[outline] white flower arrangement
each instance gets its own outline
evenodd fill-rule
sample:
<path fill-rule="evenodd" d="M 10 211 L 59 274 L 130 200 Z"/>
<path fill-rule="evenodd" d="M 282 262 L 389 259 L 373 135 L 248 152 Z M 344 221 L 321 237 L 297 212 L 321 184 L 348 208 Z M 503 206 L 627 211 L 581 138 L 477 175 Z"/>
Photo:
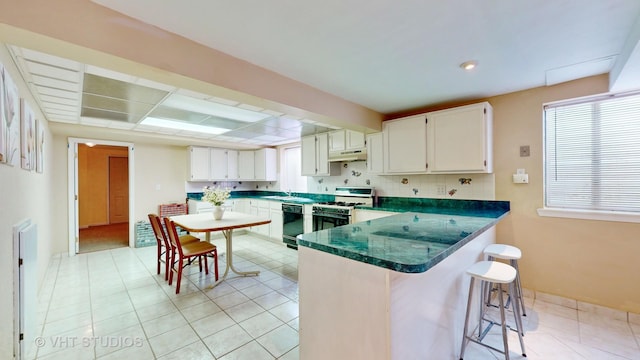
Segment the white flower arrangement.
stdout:
<path fill-rule="evenodd" d="M 202 200 L 212 203 L 215 206 L 220 206 L 230 197 L 230 193 L 229 189 L 222 189 L 217 187 L 213 188 L 206 186 L 203 190 L 204 194 Z"/>

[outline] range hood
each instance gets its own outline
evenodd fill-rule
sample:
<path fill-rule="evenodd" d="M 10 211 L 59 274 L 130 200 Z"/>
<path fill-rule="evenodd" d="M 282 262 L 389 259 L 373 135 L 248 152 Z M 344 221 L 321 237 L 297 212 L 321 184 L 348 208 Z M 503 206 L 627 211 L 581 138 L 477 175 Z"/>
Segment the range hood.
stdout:
<path fill-rule="evenodd" d="M 367 154 L 366 149 L 361 149 L 357 150 L 348 151 L 334 152 L 329 152 L 329 162 L 342 162 L 359 161 L 363 161 L 367 160 Z"/>

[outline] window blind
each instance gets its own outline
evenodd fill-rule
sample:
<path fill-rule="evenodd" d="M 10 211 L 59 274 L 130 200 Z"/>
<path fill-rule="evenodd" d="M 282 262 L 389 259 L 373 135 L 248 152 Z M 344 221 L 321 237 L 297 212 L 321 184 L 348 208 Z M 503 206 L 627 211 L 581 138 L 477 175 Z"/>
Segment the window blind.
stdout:
<path fill-rule="evenodd" d="M 544 106 L 545 138 L 545 207 L 554 208 L 640 212 L 640 94 L 602 97 L 587 101 L 560 103 Z"/>

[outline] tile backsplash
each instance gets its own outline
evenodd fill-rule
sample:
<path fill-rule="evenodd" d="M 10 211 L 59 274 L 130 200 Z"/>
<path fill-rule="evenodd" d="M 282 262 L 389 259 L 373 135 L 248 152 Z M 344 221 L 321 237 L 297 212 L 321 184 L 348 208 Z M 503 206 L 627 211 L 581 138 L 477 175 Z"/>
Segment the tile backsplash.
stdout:
<path fill-rule="evenodd" d="M 453 199 L 484 200 L 495 200 L 495 174 L 420 175 L 379 175 L 369 174 L 366 169 L 366 162 L 362 161 L 341 163 L 341 172 L 340 176 L 307 177 L 307 192 L 319 194 L 333 194 L 337 186 L 370 186 L 375 187 L 378 196 Z M 203 186 L 218 186 L 238 191 L 243 190 L 281 191 L 278 181 L 210 181 L 206 182 L 185 182 L 185 193 L 202 192 Z"/>
<path fill-rule="evenodd" d="M 495 174 L 463 174 L 441 175 L 379 175 L 369 174 L 366 169 L 366 164 L 363 160 L 355 162 L 343 162 L 340 176 L 314 177 L 307 177 L 307 188 L 310 193 L 332 194 L 337 186 L 370 186 L 375 187 L 378 196 L 454 199 L 487 200 L 495 200 Z"/>

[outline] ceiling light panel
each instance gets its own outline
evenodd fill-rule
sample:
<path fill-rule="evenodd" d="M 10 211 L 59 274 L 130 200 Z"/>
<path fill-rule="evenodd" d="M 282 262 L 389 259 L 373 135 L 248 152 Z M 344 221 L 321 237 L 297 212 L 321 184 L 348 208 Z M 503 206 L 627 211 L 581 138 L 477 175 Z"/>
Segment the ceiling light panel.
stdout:
<path fill-rule="evenodd" d="M 265 120 L 261 123 L 268 126 L 281 128 L 284 129 L 293 129 L 302 127 L 300 121 L 293 119 L 285 117 L 272 117 Z"/>
<path fill-rule="evenodd" d="M 225 134 L 225 135 L 242 139 L 248 139 L 255 138 L 259 136 L 264 135 L 263 134 L 241 130 L 234 130 L 236 131 L 231 131 Z"/>
<path fill-rule="evenodd" d="M 107 69 L 102 68 L 91 65 L 86 65 L 85 75 L 90 74 L 95 76 L 109 79 L 123 82 L 128 83 L 132 83 L 136 80 L 135 76 L 130 75 Z"/>
<path fill-rule="evenodd" d="M 141 123 L 141 125 L 147 125 L 173 129 L 207 133 L 212 134 L 220 134 L 228 131 L 227 129 L 208 127 L 210 126 L 205 126 L 177 121 L 171 121 L 169 120 L 150 117 L 146 117 Z"/>
<path fill-rule="evenodd" d="M 130 114 L 132 118 L 140 118 L 152 110 L 153 104 L 142 103 L 95 95 L 85 93 L 82 97 L 82 108 L 90 108 L 125 113 Z"/>
<path fill-rule="evenodd" d="M 178 94 L 173 94 L 168 97 L 162 103 L 163 106 L 171 107 L 224 118 L 247 122 L 255 122 L 270 117 L 270 115 L 221 104 L 205 100 L 190 97 Z"/>
<path fill-rule="evenodd" d="M 81 116 L 91 118 L 105 119 L 117 121 L 128 122 L 134 123 L 139 121 L 140 117 L 133 117 L 132 115 L 124 113 L 105 110 L 101 109 L 97 109 L 89 108 L 82 107 L 81 112 Z"/>
<path fill-rule="evenodd" d="M 148 116 L 152 117 L 170 119 L 179 120 L 188 122 L 199 123 L 210 117 L 210 115 L 189 111 L 181 109 L 172 108 L 161 105 L 155 108 Z"/>
<path fill-rule="evenodd" d="M 85 93 L 121 99 L 128 101 L 151 104 L 155 104 L 162 100 L 168 93 L 168 92 L 121 81 L 84 73 L 83 92 Z"/>
<path fill-rule="evenodd" d="M 231 106 L 236 106 L 240 103 L 239 102 L 227 99 L 225 99 L 217 97 L 211 97 L 207 100 L 214 102 Z"/>

